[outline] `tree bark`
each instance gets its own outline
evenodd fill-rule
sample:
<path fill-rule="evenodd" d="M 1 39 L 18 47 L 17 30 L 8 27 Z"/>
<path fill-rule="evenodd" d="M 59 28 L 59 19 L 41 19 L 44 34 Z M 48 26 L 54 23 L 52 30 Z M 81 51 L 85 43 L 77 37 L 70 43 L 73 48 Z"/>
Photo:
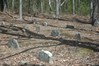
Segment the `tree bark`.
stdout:
<path fill-rule="evenodd" d="M 52 10 L 52 0 L 49 0 L 49 1 L 50 13 Z"/>
<path fill-rule="evenodd" d="M 14 11 L 15 0 L 12 0 L 12 11 Z"/>
<path fill-rule="evenodd" d="M 44 5 L 44 0 L 41 0 L 41 13 L 45 12 L 44 11 L 44 7 L 43 9 Z"/>
<path fill-rule="evenodd" d="M 91 8 L 93 8 L 92 12 L 91 23 L 93 25 L 99 24 L 99 0 L 93 0 L 93 7 Z"/>
<path fill-rule="evenodd" d="M 60 0 L 56 0 L 56 18 L 59 18 L 60 12 Z"/>
<path fill-rule="evenodd" d="M 5 11 L 5 10 L 7 6 L 7 0 L 0 0 L 0 11 L 3 11 L 1 12 Z"/>
<path fill-rule="evenodd" d="M 20 8 L 19 6 L 20 10 L 19 8 L 19 14 L 20 20 L 24 19 L 22 17 L 22 0 L 20 0 Z"/>
<path fill-rule="evenodd" d="M 72 6 L 73 10 L 72 8 L 73 12 L 73 16 L 75 13 L 75 0 L 72 0 Z"/>
<path fill-rule="evenodd" d="M 80 0 L 78 0 L 78 14 L 80 14 Z"/>

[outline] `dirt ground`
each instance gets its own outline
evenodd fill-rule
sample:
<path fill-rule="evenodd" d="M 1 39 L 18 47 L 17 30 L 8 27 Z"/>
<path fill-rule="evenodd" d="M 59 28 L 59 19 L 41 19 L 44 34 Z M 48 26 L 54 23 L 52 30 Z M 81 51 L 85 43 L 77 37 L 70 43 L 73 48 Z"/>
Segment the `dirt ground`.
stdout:
<path fill-rule="evenodd" d="M 31 63 L 32 65 L 30 66 L 88 66 L 95 65 L 99 64 L 99 52 L 97 52 L 91 49 L 82 47 L 74 46 L 70 46 L 69 43 L 63 43 L 63 45 L 60 41 L 52 40 L 42 39 L 42 37 L 38 39 L 39 38 L 32 38 L 22 37 L 18 38 L 18 36 L 14 35 L 7 34 L 1 33 L 0 34 L 0 66 L 4 66 L 4 64 L 7 64 L 11 66 L 18 66 L 19 62 L 24 61 L 28 61 L 30 65 Z M 23 20 L 18 20 L 18 16 L 16 15 L 13 16 L 13 17 L 8 14 L 4 13 L 0 13 L 0 23 L 1 25 L 3 21 L 5 24 L 6 25 L 12 25 L 10 24 L 17 25 L 19 27 L 26 27 L 32 32 L 43 35 L 47 37 L 58 38 L 62 38 L 69 41 L 75 41 L 75 34 L 78 32 L 80 32 L 81 36 L 81 42 L 87 42 L 95 44 L 97 44 L 98 49 L 99 47 L 99 27 L 96 27 L 90 25 L 92 24 L 88 24 L 89 18 L 90 17 L 74 16 L 69 15 L 64 17 L 66 19 L 64 20 L 50 19 L 33 17 L 32 19 L 36 19 L 36 22 L 38 22 L 38 24 L 29 23 L 31 22 L 31 17 L 24 16 L 25 21 Z M 53 63 L 46 63 L 41 61 L 37 59 L 37 55 L 40 50 L 46 50 L 50 51 L 53 55 Z M 9 48 L 7 45 L 9 40 L 13 38 L 16 38 L 18 40 L 20 48 L 19 49 Z M 60 32 L 60 36 L 56 37 L 54 37 L 50 36 L 53 29 L 58 29 Z M 75 26 L 75 29 L 65 29 L 66 25 L 71 25 Z M 40 32 L 37 33 L 36 30 L 36 26 L 40 25 Z M 48 25 L 47 27 L 43 25 L 45 21 L 46 23 L 47 21 Z"/>

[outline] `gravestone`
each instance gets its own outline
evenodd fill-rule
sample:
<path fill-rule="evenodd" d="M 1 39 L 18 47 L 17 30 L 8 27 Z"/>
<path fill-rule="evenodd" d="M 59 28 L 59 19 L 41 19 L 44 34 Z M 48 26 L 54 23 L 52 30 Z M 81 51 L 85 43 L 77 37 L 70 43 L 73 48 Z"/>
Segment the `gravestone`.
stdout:
<path fill-rule="evenodd" d="M 29 29 L 28 26 L 24 26 L 23 28 L 28 30 Z"/>
<path fill-rule="evenodd" d="M 28 66 L 29 62 L 30 61 L 26 61 L 22 60 L 23 61 L 20 61 L 18 65 L 21 66 Z"/>
<path fill-rule="evenodd" d="M 38 58 L 39 60 L 44 62 L 51 63 L 52 63 L 52 56 L 53 56 L 51 52 L 42 50 L 39 52 Z"/>
<path fill-rule="evenodd" d="M 1 25 L 4 26 L 5 26 L 5 22 L 2 22 Z"/>
<path fill-rule="evenodd" d="M 22 29 L 23 32 L 25 36 L 28 36 L 27 31 L 26 29 Z"/>
<path fill-rule="evenodd" d="M 99 25 L 99 19 L 97 19 L 94 24 L 94 26 L 98 27 Z"/>
<path fill-rule="evenodd" d="M 52 30 L 51 35 L 52 36 L 57 37 L 55 36 L 60 36 L 60 34 L 59 30 Z"/>
<path fill-rule="evenodd" d="M 43 26 L 47 27 L 49 25 L 47 24 L 49 23 L 45 22 L 44 21 Z"/>
<path fill-rule="evenodd" d="M 24 26 L 22 30 L 25 36 L 28 36 L 28 31 L 27 30 L 29 29 L 28 26 Z"/>
<path fill-rule="evenodd" d="M 32 20 L 33 24 L 36 24 L 37 23 L 36 19 L 34 19 Z"/>
<path fill-rule="evenodd" d="M 13 27 L 15 25 L 12 23 L 10 23 L 10 27 Z"/>
<path fill-rule="evenodd" d="M 37 22 L 35 23 L 39 25 L 40 23 L 41 22 Z"/>
<path fill-rule="evenodd" d="M 10 39 L 8 43 L 8 47 L 17 48 L 19 48 L 19 44 L 17 40 L 15 39 Z"/>
<path fill-rule="evenodd" d="M 74 29 L 76 28 L 72 25 L 66 25 L 66 27 L 64 28 Z"/>
<path fill-rule="evenodd" d="M 38 24 L 36 27 L 36 31 L 37 33 L 40 32 L 40 26 Z"/>
<path fill-rule="evenodd" d="M 79 32 L 78 31 L 75 35 L 75 37 L 76 41 L 80 41 L 81 40 L 81 36 Z"/>

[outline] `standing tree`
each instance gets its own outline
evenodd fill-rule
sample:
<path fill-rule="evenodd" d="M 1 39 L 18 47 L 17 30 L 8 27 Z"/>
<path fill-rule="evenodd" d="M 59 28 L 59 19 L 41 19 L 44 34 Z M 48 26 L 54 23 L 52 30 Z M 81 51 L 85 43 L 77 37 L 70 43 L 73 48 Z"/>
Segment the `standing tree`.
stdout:
<path fill-rule="evenodd" d="M 56 0 L 56 18 L 59 18 L 60 12 L 60 0 Z"/>
<path fill-rule="evenodd" d="M 22 17 L 22 0 L 20 0 L 20 2 L 19 13 L 20 20 L 24 19 Z"/>
<path fill-rule="evenodd" d="M 52 11 L 52 3 L 51 5 L 52 1 L 53 0 L 49 0 L 49 3 L 50 11 Z"/>
<path fill-rule="evenodd" d="M 72 0 L 72 6 L 73 10 L 72 8 L 73 12 L 72 10 L 74 16 L 75 12 L 75 0 Z"/>
<path fill-rule="evenodd" d="M 1 12 L 5 11 L 7 4 L 7 0 L 0 0 L 0 11 L 3 11 Z"/>
<path fill-rule="evenodd" d="M 78 14 L 80 14 L 80 0 L 78 0 L 78 5 L 77 3 L 78 9 Z"/>
<path fill-rule="evenodd" d="M 92 6 L 91 4 L 91 10 L 92 8 L 94 9 L 90 11 L 92 12 L 91 20 L 91 24 L 94 25 L 95 25 L 99 24 L 99 0 L 93 0 L 94 1 L 90 3 L 93 3 L 93 7 Z M 91 0 L 91 1 L 92 1 L 92 0 Z"/>
<path fill-rule="evenodd" d="M 12 0 L 12 11 L 14 11 L 15 1 L 16 0 Z"/>

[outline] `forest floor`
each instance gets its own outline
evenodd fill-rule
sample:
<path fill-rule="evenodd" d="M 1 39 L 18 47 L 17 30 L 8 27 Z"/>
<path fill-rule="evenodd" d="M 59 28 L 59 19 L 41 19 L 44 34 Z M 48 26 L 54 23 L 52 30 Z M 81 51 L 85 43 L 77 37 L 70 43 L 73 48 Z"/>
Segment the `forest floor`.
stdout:
<path fill-rule="evenodd" d="M 28 31 L 29 29 L 30 31 L 38 34 L 39 35 L 44 35 L 46 37 L 50 37 L 55 39 L 62 38 L 67 41 L 62 43 L 62 42 L 56 40 L 50 39 L 50 40 L 42 38 L 43 37 L 37 38 L 32 38 L 22 37 L 18 38 L 16 35 L 12 35 L 3 33 L 0 33 L 0 66 L 4 66 L 5 63 L 11 66 L 18 66 L 19 62 L 24 61 L 28 61 L 30 65 L 31 63 L 32 65 L 30 66 L 88 66 L 95 65 L 99 64 L 99 31 L 99 27 L 90 26 L 92 25 L 87 23 L 89 23 L 89 17 L 75 16 L 70 15 L 63 17 L 66 20 L 59 19 L 61 20 L 53 19 L 48 19 L 44 17 L 41 16 L 37 17 L 33 17 L 34 20 L 35 18 L 38 23 L 39 21 L 40 30 L 41 31 L 37 33 L 36 30 L 36 24 L 31 23 L 30 17 L 26 16 L 24 16 L 24 19 L 26 20 L 18 20 L 18 16 L 16 15 L 12 16 L 8 14 L 4 13 L 0 13 L 0 23 L 1 25 L 3 21 L 5 24 L 6 25 L 16 25 L 23 28 L 24 26 L 28 27 Z M 40 50 L 46 50 L 50 51 L 53 55 L 53 63 L 46 63 L 41 61 L 37 59 L 37 55 Z M 69 44 L 76 40 L 75 38 L 75 34 L 78 32 L 80 32 L 81 36 L 81 38 L 80 42 L 85 42 L 84 44 L 86 45 L 88 43 L 90 44 L 89 48 L 81 46 L 76 46 L 74 45 L 70 46 Z M 7 45 L 9 40 L 13 38 L 16 38 L 18 40 L 20 48 L 19 49 L 9 48 Z M 56 37 L 52 37 L 51 35 L 51 31 L 55 29 L 58 29 L 60 32 L 60 36 Z M 98 51 L 96 51 L 90 48 L 91 44 L 95 44 L 98 49 Z M 66 28 L 65 29 L 66 25 L 71 25 L 75 26 L 75 29 L 70 29 Z M 43 26 L 44 22 L 47 22 L 48 24 L 48 26 Z"/>

